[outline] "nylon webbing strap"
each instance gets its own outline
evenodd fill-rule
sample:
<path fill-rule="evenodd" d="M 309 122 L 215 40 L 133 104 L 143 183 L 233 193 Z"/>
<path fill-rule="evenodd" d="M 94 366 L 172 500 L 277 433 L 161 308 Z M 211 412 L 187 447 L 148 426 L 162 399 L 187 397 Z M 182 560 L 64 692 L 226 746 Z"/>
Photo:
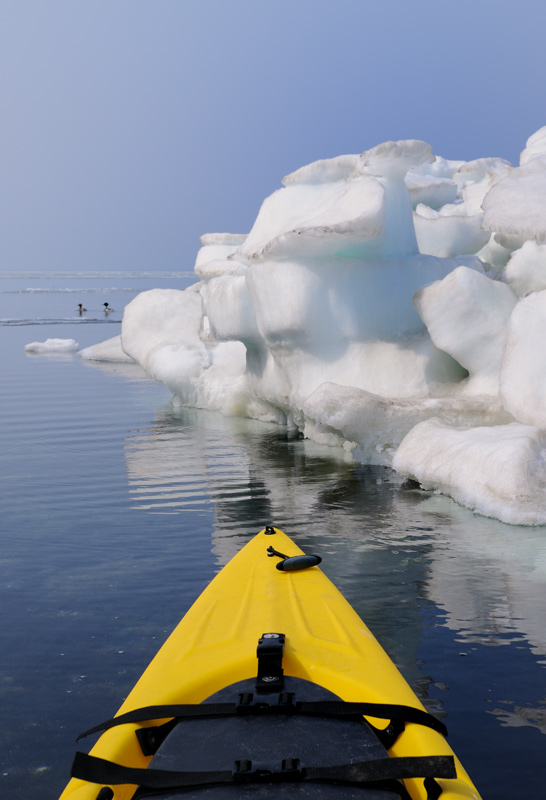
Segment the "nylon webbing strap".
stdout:
<path fill-rule="evenodd" d="M 232 771 L 190 772 L 179 772 L 154 769 L 142 769 L 128 767 L 103 759 L 77 752 L 72 766 L 71 777 L 76 778 L 90 782 L 110 785 L 131 784 L 153 789 L 167 789 L 233 782 Z"/>
<path fill-rule="evenodd" d="M 194 787 L 217 784 L 229 784 L 242 782 L 304 781 L 351 784 L 357 785 L 412 778 L 457 778 L 453 756 L 439 756 L 388 758 L 350 764 L 320 767 L 305 767 L 272 772 L 252 771 L 252 761 L 242 774 L 236 770 L 192 772 L 167 771 L 152 768 L 146 769 L 132 768 L 89 755 L 77 752 L 72 767 L 71 776 L 88 782 L 111 785 L 132 784 L 148 789 L 169 789 Z"/>
<path fill-rule="evenodd" d="M 331 782 L 356 783 L 354 784 L 394 779 L 423 778 L 431 777 L 440 778 L 456 778 L 456 773 L 453 756 L 426 756 L 424 757 L 410 757 L 386 758 L 338 766 L 318 767 L 309 767 L 304 770 L 306 779 Z"/>
<path fill-rule="evenodd" d="M 122 724 L 142 722 L 174 717 L 180 720 L 217 717 L 235 716 L 241 713 L 248 714 L 296 714 L 342 718 L 355 717 L 366 715 L 381 719 L 398 720 L 423 725 L 447 736 L 447 729 L 443 723 L 423 710 L 403 705 L 348 702 L 340 701 L 303 701 L 288 705 L 275 705 L 241 706 L 236 703 L 211 703 L 162 705 L 145 707 L 122 714 L 95 726 L 79 735 L 77 741 L 84 737 Z"/>
<path fill-rule="evenodd" d="M 180 719 L 206 718 L 211 717 L 232 716 L 236 714 L 237 703 L 212 703 L 208 704 L 180 704 L 160 705 L 143 707 L 117 716 L 101 723 L 79 734 L 76 741 L 94 733 L 107 730 L 118 725 L 176 717 Z"/>
<path fill-rule="evenodd" d="M 365 715 L 381 719 L 400 720 L 405 722 L 418 724 L 429 727 L 447 737 L 447 729 L 442 722 L 425 711 L 409 706 L 393 704 L 367 703 L 336 701 L 317 701 L 309 702 L 303 701 L 296 704 L 296 708 L 301 714 L 323 716 L 333 716 L 341 718 Z"/>

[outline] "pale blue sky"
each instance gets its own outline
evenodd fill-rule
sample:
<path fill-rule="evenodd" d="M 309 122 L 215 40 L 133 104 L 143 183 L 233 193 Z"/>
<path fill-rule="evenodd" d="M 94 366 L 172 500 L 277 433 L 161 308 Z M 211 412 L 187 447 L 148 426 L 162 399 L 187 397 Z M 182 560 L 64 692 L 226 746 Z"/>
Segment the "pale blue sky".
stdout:
<path fill-rule="evenodd" d="M 516 163 L 528 137 L 546 123 L 546 5 L 535 0 L 83 0 L 0 0 L 0 269 L 191 269 L 202 232 L 248 232 L 264 197 L 280 186 L 283 175 L 315 159 L 362 151 L 386 140 L 417 138 L 430 142 L 436 154 L 455 160 L 497 155 Z"/>

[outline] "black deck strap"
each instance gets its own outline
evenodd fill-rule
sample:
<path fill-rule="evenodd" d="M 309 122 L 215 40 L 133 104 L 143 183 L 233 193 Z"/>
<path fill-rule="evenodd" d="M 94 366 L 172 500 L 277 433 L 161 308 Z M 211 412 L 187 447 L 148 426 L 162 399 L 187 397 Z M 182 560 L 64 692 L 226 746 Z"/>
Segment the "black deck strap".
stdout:
<path fill-rule="evenodd" d="M 430 728 L 447 738 L 447 728 L 441 721 L 427 712 L 411 706 L 392 704 L 360 702 L 346 702 L 341 701 L 309 701 L 295 702 L 296 713 L 311 715 L 345 718 L 353 716 L 369 716 L 381 719 L 386 719 L 418 724 Z"/>
<path fill-rule="evenodd" d="M 118 725 L 170 718 L 185 719 L 231 716 L 236 715 L 237 703 L 205 703 L 203 704 L 178 704 L 147 706 L 124 713 L 98 724 L 78 735 L 76 742 L 91 734 L 107 730 Z"/>
<path fill-rule="evenodd" d="M 71 776 L 91 783 L 118 785 L 119 784 L 132 784 L 148 788 L 159 789 L 179 788 L 215 784 L 233 783 L 232 770 L 220 771 L 182 772 L 153 769 L 127 767 L 104 759 L 77 752 L 72 765 Z"/>
<path fill-rule="evenodd" d="M 392 779 L 425 778 L 433 777 L 446 778 L 457 778 L 453 756 L 425 756 L 423 757 L 407 757 L 385 758 L 337 766 L 321 767 L 309 767 L 304 770 L 306 780 L 317 780 L 322 782 L 365 783 Z"/>
<path fill-rule="evenodd" d="M 260 693 L 275 692 L 279 692 L 282 687 L 283 675 L 282 661 L 285 641 L 285 635 L 281 633 L 263 633 L 259 640 L 257 647 L 258 668 L 256 684 L 256 691 Z"/>
<path fill-rule="evenodd" d="M 424 711 L 410 706 L 389 704 L 335 701 L 305 701 L 267 706 L 262 704 L 214 703 L 158 705 L 144 707 L 124 713 L 101 723 L 83 732 L 77 737 L 77 741 L 91 734 L 107 730 L 118 725 L 171 718 L 175 718 L 179 721 L 208 718 L 235 716 L 239 714 L 256 714 L 279 713 L 342 718 L 357 718 L 364 715 L 382 719 L 419 724 L 430 728 L 447 737 L 447 729 L 441 721 Z"/>
<path fill-rule="evenodd" d="M 252 762 L 245 762 L 245 782 L 274 781 L 292 781 L 297 780 L 355 785 L 365 785 L 412 778 L 457 778 L 453 756 L 414 757 L 386 758 L 350 764 L 320 767 L 301 767 L 289 769 L 252 770 Z M 186 788 L 217 784 L 229 784 L 241 782 L 240 762 L 236 762 L 234 770 L 189 772 L 134 768 L 78 752 L 72 765 L 71 776 L 88 782 L 113 785 L 130 784 L 152 789 L 163 789 Z M 286 759 L 282 764 L 289 762 L 293 764 L 297 759 Z"/>

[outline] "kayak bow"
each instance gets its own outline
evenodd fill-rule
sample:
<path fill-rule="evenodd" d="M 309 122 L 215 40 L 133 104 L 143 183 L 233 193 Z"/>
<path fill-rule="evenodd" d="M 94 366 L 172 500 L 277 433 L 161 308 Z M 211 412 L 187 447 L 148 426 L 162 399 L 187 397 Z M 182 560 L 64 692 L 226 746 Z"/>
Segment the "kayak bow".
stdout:
<path fill-rule="evenodd" d="M 313 798 L 361 798 L 365 800 L 394 800 L 399 796 L 415 800 L 480 800 L 479 794 L 445 739 L 445 725 L 428 713 L 367 627 L 319 567 L 320 557 L 306 554 L 278 528 L 267 527 L 246 544 L 205 589 L 152 661 L 115 716 L 82 735 L 102 732 L 89 755 L 78 753 L 62 800 L 128 800 L 132 798 Z"/>

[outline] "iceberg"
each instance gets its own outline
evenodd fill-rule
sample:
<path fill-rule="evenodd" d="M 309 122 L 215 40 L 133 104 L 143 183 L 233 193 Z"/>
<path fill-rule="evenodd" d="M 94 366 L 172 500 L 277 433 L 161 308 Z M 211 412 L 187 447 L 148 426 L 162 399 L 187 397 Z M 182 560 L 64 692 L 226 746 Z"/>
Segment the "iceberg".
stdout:
<path fill-rule="evenodd" d="M 546 126 L 528 139 L 518 166 L 494 157 L 465 162 L 435 156 L 429 143 L 413 140 L 383 143 L 367 151 L 313 162 L 284 177 L 281 187 L 264 201 L 248 234 L 205 234 L 195 264 L 196 283 L 185 290 L 154 290 L 140 294 L 125 309 L 121 333 L 122 351 L 170 389 L 176 403 L 285 425 L 320 443 L 342 448 L 355 461 L 388 466 L 431 491 L 444 494 L 479 513 L 511 524 L 546 525 L 546 324 Z"/>

